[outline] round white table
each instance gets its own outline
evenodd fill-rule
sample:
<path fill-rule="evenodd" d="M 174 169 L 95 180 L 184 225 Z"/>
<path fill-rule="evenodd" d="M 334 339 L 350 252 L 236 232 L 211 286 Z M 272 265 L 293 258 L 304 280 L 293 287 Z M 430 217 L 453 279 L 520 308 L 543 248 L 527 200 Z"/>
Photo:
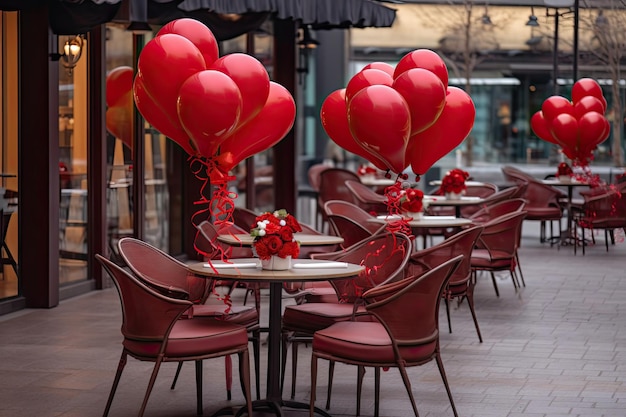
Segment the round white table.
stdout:
<path fill-rule="evenodd" d="M 268 408 L 278 416 L 282 415 L 281 407 L 308 409 L 310 404 L 283 400 L 280 380 L 281 372 L 282 290 L 283 284 L 298 281 L 322 281 L 335 279 L 355 277 L 365 269 L 363 266 L 349 263 L 307 259 L 300 259 L 292 260 L 291 269 L 278 271 L 260 269 L 260 259 L 254 258 L 236 258 L 226 262 L 214 260 L 209 263 L 203 262 L 189 265 L 189 269 L 197 275 L 216 278 L 252 282 L 269 282 L 270 286 L 267 381 L 266 399 L 252 402 L 254 407 L 264 409 Z M 324 416 L 331 417 L 325 411 L 316 408 L 316 413 Z M 228 407 L 225 412 L 231 414 Z"/>

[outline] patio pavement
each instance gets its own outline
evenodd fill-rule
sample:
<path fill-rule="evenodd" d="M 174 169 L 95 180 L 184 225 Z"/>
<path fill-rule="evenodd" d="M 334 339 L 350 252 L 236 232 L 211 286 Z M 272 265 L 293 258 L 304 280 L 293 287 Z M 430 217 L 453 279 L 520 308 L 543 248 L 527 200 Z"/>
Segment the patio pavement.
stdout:
<path fill-rule="evenodd" d="M 498 278 L 500 297 L 496 297 L 489 276 L 480 277 L 475 294 L 477 315 L 485 343 L 479 343 L 466 303 L 452 311 L 453 334 L 447 331 L 443 307 L 441 337 L 442 356 L 458 412 L 461 417 L 626 417 L 626 244 L 623 233 L 618 233 L 618 242 L 606 252 L 602 232 L 598 236 L 596 246 L 587 248 L 586 256 L 574 255 L 572 247 L 554 247 L 539 243 L 537 222 L 525 222 L 520 257 L 527 287 L 516 293 L 507 274 Z M 0 417 L 30 416 L 47 417 L 93 417 L 102 415 L 121 351 L 120 308 L 115 289 L 106 289 L 66 300 L 54 309 L 29 309 L 0 317 Z M 192 364 L 184 365 L 176 390 L 169 390 L 176 364 L 164 364 L 144 415 L 152 417 L 195 416 L 195 387 Z M 435 362 L 408 370 L 421 417 L 453 416 Z M 129 359 L 110 413 L 111 417 L 137 415 L 152 365 Z M 337 364 L 330 412 L 334 416 L 355 416 L 356 368 Z M 380 415 L 392 417 L 412 416 L 411 407 L 397 370 L 392 369 L 382 375 Z M 225 398 L 223 359 L 205 361 L 205 416 L 230 403 Z M 300 352 L 296 399 L 308 402 L 310 350 L 302 345 Z M 373 371 L 365 376 L 361 415 L 373 416 Z M 326 402 L 326 374 L 322 367 L 318 381 L 318 406 Z M 240 404 L 243 396 L 235 383 L 232 404 Z M 293 411 L 285 415 L 301 416 L 306 413 Z"/>

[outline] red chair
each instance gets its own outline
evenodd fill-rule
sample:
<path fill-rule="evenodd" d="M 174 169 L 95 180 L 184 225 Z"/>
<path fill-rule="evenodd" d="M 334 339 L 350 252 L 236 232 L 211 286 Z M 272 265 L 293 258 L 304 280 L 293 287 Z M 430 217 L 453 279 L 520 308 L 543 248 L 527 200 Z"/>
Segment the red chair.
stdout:
<path fill-rule="evenodd" d="M 325 224 L 326 220 L 326 214 L 323 209 L 325 202 L 332 200 L 342 200 L 352 203 L 356 203 L 352 193 L 344 183 L 348 180 L 360 181 L 360 179 L 356 173 L 342 168 L 329 168 L 320 172 L 320 177 L 318 197 L 318 207 L 320 207 L 322 214 L 322 219 Z"/>
<path fill-rule="evenodd" d="M 337 361 L 347 364 L 355 365 L 360 368 L 370 366 L 375 368 L 375 417 L 379 414 L 380 368 L 394 367 L 398 368 L 411 402 L 415 416 L 419 416 L 406 367 L 419 366 L 434 360 L 437 364 L 455 416 L 458 417 L 441 358 L 439 340 L 439 307 L 442 293 L 463 256 L 459 255 L 434 268 L 422 275 L 415 275 L 402 280 L 378 286 L 365 292 L 362 297 L 366 300 L 365 307 L 369 320 L 340 322 L 315 332 L 313 339 L 313 349 L 311 365 L 311 378 L 310 415 L 313 415 L 316 396 L 317 368 L 318 359 L 326 359 L 332 364 Z M 357 398 L 356 415 L 360 415 L 360 386 L 357 386 Z"/>
<path fill-rule="evenodd" d="M 355 279 L 330 281 L 335 290 L 335 302 L 312 302 L 287 306 L 283 314 L 283 373 L 285 368 L 287 347 L 292 344 L 292 385 L 291 396 L 294 398 L 297 363 L 297 343 L 309 343 L 315 331 L 340 321 L 350 320 L 358 309 L 362 309 L 361 294 L 368 289 L 384 283 L 401 278 L 412 251 L 411 239 L 406 235 L 387 232 L 375 235 L 347 249 L 334 253 L 314 255 L 314 258 L 359 264 L 366 266 L 366 271 Z M 329 394 L 332 387 L 329 383 Z"/>
<path fill-rule="evenodd" d="M 260 335 L 259 312 L 256 308 L 244 306 L 228 306 L 223 303 L 205 304 L 211 293 L 213 286 L 212 280 L 195 276 L 189 271 L 185 265 L 159 249 L 140 240 L 126 237 L 121 239 L 118 243 L 119 253 L 125 263 L 138 278 L 155 290 L 167 296 L 185 299 L 194 303 L 186 315 L 190 317 L 217 319 L 245 326 L 250 335 L 250 340 L 253 344 L 253 350 L 256 368 L 256 395 L 260 398 L 260 365 Z M 227 398 L 231 399 L 232 373 L 230 360 L 227 356 L 226 363 L 227 387 Z M 171 386 L 174 389 L 182 365 L 181 361 Z"/>
<path fill-rule="evenodd" d="M 505 200 L 494 204 L 486 205 L 469 217 L 470 220 L 475 224 L 483 224 L 488 222 L 493 219 L 512 212 L 522 211 L 526 204 L 525 200 L 520 198 Z"/>
<path fill-rule="evenodd" d="M 540 242 L 553 241 L 561 238 L 562 231 L 561 226 L 561 219 L 563 216 L 563 207 L 564 203 L 567 199 L 567 195 L 554 187 L 544 184 L 528 174 L 514 167 L 509 166 L 505 166 L 501 168 L 506 180 L 510 181 L 517 184 L 526 184 L 526 190 L 522 196 L 526 201 L 525 211 L 527 212 L 526 220 L 531 220 L 540 221 Z M 554 233 L 553 223 L 556 221 L 559 229 L 558 237 Z M 548 238 L 546 234 L 546 222 L 550 222 L 550 237 Z"/>
<path fill-rule="evenodd" d="M 122 307 L 122 325 L 121 330 L 124 338 L 122 353 L 103 415 L 108 416 L 113 399 L 129 355 L 137 360 L 155 363 L 138 416 L 142 417 L 162 362 L 173 362 L 194 361 L 196 365 L 197 405 L 197 415 L 203 414 L 202 397 L 202 361 L 206 359 L 237 354 L 239 358 L 240 378 L 247 406 L 248 415 L 252 415 L 249 360 L 247 331 L 245 327 L 225 320 L 209 320 L 183 317 L 193 306 L 192 301 L 177 299 L 165 296 L 154 290 L 132 275 L 97 253 L 96 258 L 111 277 L 118 291 Z"/>
<path fill-rule="evenodd" d="M 585 253 L 585 230 L 590 229 L 592 240 L 595 243 L 594 230 L 604 230 L 604 234 L 606 251 L 608 252 L 609 248 L 609 239 L 611 244 L 615 244 L 614 230 L 622 228 L 626 234 L 626 183 L 621 183 L 615 188 L 610 188 L 601 194 L 591 195 L 583 195 L 584 203 L 580 214 L 576 219 L 576 224 L 581 231 L 581 237 L 583 256 Z M 575 240 L 578 242 L 577 235 Z"/>
<path fill-rule="evenodd" d="M 333 167 L 330 165 L 321 163 L 312 165 L 307 172 L 308 181 L 313 191 L 319 195 L 321 177 L 320 179 L 320 173 L 328 169 Z M 323 216 L 323 208 L 320 204 L 320 201 L 318 197 L 316 204 L 316 208 L 317 210 L 315 218 L 315 225 L 321 229 L 323 225 L 319 223 L 318 219 Z"/>
<path fill-rule="evenodd" d="M 374 191 L 369 187 L 363 184 L 360 181 L 348 180 L 345 183 L 346 187 L 351 191 L 358 206 L 369 213 L 375 214 L 388 213 L 388 207 L 386 203 L 387 197 Z"/>
<path fill-rule="evenodd" d="M 375 234 L 385 230 L 386 226 L 368 221 L 374 217 L 354 203 L 338 200 L 330 200 L 324 204 L 324 211 L 330 227 L 330 233 L 344 238 L 344 242 L 341 246 L 345 248 L 352 246 L 354 244 Z"/>
<path fill-rule="evenodd" d="M 449 302 L 457 299 L 460 305 L 463 299 L 467 300 L 479 340 L 482 344 L 482 338 L 475 312 L 473 295 L 474 291 L 474 282 L 472 278 L 471 255 L 474 247 L 483 230 L 483 226 L 476 226 L 456 233 L 442 242 L 432 247 L 415 252 L 411 257 L 405 271 L 405 277 L 421 274 L 441 264 L 457 255 L 463 255 L 463 259 L 451 277 L 448 285 L 443 294 L 443 298 L 445 303 L 448 322 L 449 332 L 452 333 L 450 315 Z"/>
<path fill-rule="evenodd" d="M 514 286 L 516 290 L 520 287 L 517 277 L 516 265 L 519 260 L 517 252 L 520 244 L 522 224 L 526 216 L 526 211 L 520 211 L 501 216 L 483 224 L 483 231 L 480 236 L 476 246 L 472 252 L 471 261 L 471 265 L 475 280 L 478 271 L 485 271 L 490 273 L 497 297 L 499 292 L 494 272 L 499 271 L 509 271 Z"/>

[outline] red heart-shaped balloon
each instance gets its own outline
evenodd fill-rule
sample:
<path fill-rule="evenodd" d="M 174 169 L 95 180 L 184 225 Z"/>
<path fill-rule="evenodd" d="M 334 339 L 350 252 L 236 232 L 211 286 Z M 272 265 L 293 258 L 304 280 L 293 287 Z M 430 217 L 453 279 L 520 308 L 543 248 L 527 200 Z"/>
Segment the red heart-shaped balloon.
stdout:
<path fill-rule="evenodd" d="M 373 85 L 381 85 L 392 86 L 393 82 L 393 78 L 387 73 L 378 69 L 364 69 L 351 78 L 346 87 L 345 95 L 347 104 L 349 104 L 352 98 L 360 91 L 364 88 Z"/>
<path fill-rule="evenodd" d="M 219 50 L 217 41 L 212 32 L 208 27 L 201 22 L 197 20 L 189 18 L 183 18 L 171 21 L 162 27 L 157 34 L 158 37 L 167 34 L 176 34 L 184 37 L 190 40 L 198 49 L 201 53 L 204 59 L 207 68 L 217 60 L 219 56 Z"/>
<path fill-rule="evenodd" d="M 216 61 L 209 68 L 222 72 L 230 77 L 238 86 L 241 93 L 242 101 L 242 106 L 239 124 L 243 124 L 258 114 L 264 106 L 269 93 L 269 85 L 270 80 L 267 71 L 261 62 L 251 55 L 240 53 L 234 53 L 223 56 Z"/>
<path fill-rule="evenodd" d="M 550 123 L 551 130 L 558 143 L 565 149 L 566 148 L 575 152 L 578 148 L 578 121 L 572 114 L 563 113 L 556 116 Z"/>
<path fill-rule="evenodd" d="M 543 116 L 549 123 L 560 114 L 568 114 L 574 116 L 574 108 L 571 102 L 562 96 L 551 96 L 544 101 L 542 105 L 542 110 Z"/>
<path fill-rule="evenodd" d="M 447 89 L 448 85 L 448 70 L 442 58 L 434 51 L 427 49 L 417 49 L 403 56 L 396 66 L 394 73 L 394 79 L 399 77 L 403 73 L 408 70 L 414 68 L 422 68 L 433 72 L 442 82 Z"/>
<path fill-rule="evenodd" d="M 404 72 L 394 80 L 392 87 L 401 94 L 409 106 L 411 118 L 411 135 L 417 134 L 433 125 L 443 110 L 446 100 L 446 89 L 439 77 L 430 71 L 419 68 L 414 68 Z"/>
<path fill-rule="evenodd" d="M 579 102 L 582 98 L 588 96 L 592 96 L 597 98 L 603 101 L 604 108 L 602 112 L 606 111 L 606 102 L 604 98 L 601 86 L 597 82 L 596 80 L 589 78 L 582 78 L 575 82 L 572 88 L 572 102 L 575 103 Z"/>
<path fill-rule="evenodd" d="M 543 116 L 542 111 L 537 111 L 531 118 L 531 127 L 535 134 L 541 139 L 550 143 L 558 144 L 557 140 L 554 137 L 550 129 L 550 126 Z"/>
<path fill-rule="evenodd" d="M 122 141 L 129 149 L 133 149 L 132 138 L 132 120 L 133 102 L 132 89 L 129 89 L 123 96 L 119 97 L 115 104 L 107 108 L 105 116 L 105 122 L 107 130 L 114 136 Z"/>
<path fill-rule="evenodd" d="M 387 166 L 385 162 L 381 161 L 379 157 L 369 152 L 358 144 L 352 135 L 349 127 L 347 113 L 347 106 L 345 96 L 345 89 L 340 89 L 334 91 L 328 95 L 322 104 L 320 114 L 321 123 L 328 136 L 338 145 L 342 148 L 369 161 L 381 170 L 388 170 Z"/>
<path fill-rule="evenodd" d="M 585 113 L 589 112 L 596 112 L 602 114 L 604 113 L 604 105 L 602 101 L 596 97 L 592 96 L 584 96 L 579 101 L 574 104 L 574 109 L 576 118 L 580 120 Z"/>
<path fill-rule="evenodd" d="M 105 83 L 106 93 L 106 106 L 112 106 L 130 91 L 132 90 L 133 80 L 134 75 L 132 67 L 126 66 L 120 66 L 112 70 L 107 74 Z"/>
<path fill-rule="evenodd" d="M 294 124 L 296 111 L 295 101 L 287 89 L 281 85 L 270 81 L 268 97 L 262 110 L 253 118 L 245 124 L 237 128 L 220 146 L 220 154 L 232 153 L 233 166 L 225 167 L 229 170 L 242 160 L 272 147 L 286 136 Z"/>
<path fill-rule="evenodd" d="M 437 121 L 429 128 L 411 137 L 408 145 L 406 157 L 414 173 L 423 176 L 432 165 L 463 142 L 473 127 L 476 113 L 474 104 L 470 96 L 460 88 L 448 86 L 445 106 Z"/>
<path fill-rule="evenodd" d="M 410 110 L 402 95 L 391 87 L 384 85 L 372 85 L 361 90 L 353 97 L 348 106 L 348 122 L 353 136 L 358 143 L 369 152 L 374 154 L 385 163 L 390 170 L 396 173 L 401 173 L 405 167 L 405 154 L 410 132 Z"/>
<path fill-rule="evenodd" d="M 213 70 L 205 70 L 190 76 L 182 85 L 179 91 L 178 102 L 178 113 L 179 119 L 184 129 L 194 142 L 199 153 L 208 158 L 214 154 L 220 144 L 237 126 L 242 106 L 242 97 L 236 84 L 229 76 L 221 72 Z"/>

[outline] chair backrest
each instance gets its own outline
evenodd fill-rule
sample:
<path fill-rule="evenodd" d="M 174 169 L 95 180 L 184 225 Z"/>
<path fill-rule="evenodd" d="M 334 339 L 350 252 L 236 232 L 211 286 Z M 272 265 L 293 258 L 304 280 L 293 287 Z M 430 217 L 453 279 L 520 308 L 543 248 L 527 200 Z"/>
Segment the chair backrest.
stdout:
<path fill-rule="evenodd" d="M 314 191 L 319 191 L 320 181 L 320 176 L 321 172 L 333 167 L 330 165 L 321 163 L 319 164 L 315 164 L 310 167 L 307 172 L 307 176 L 308 178 L 309 184 Z"/>
<path fill-rule="evenodd" d="M 479 185 L 475 185 L 467 186 L 465 192 L 465 196 L 473 196 L 477 197 L 486 198 L 498 192 L 498 186 L 494 184 L 490 183 L 483 183 Z"/>
<path fill-rule="evenodd" d="M 331 234 L 341 237 L 344 240 L 340 247 L 346 248 L 372 236 L 375 232 L 370 230 L 352 218 L 347 216 L 331 214 L 326 216 L 330 226 Z"/>
<path fill-rule="evenodd" d="M 521 240 L 521 233 L 523 221 L 527 214 L 525 210 L 509 213 L 491 220 L 483 225 L 483 231 L 477 241 L 477 247 L 484 248 L 492 252 L 497 250 L 500 257 L 505 255 L 509 258 L 515 257 L 518 248 Z"/>
<path fill-rule="evenodd" d="M 346 186 L 353 195 L 356 203 L 358 205 L 364 210 L 368 212 L 381 213 L 385 213 L 389 210 L 386 204 L 387 197 L 374 191 L 374 190 L 358 181 L 348 180 L 344 182 Z"/>
<path fill-rule="evenodd" d="M 256 227 L 256 221 L 257 213 L 249 209 L 241 207 L 235 207 L 232 214 L 233 216 L 233 221 L 236 226 L 240 228 L 246 232 L 250 232 L 251 228 Z"/>
<path fill-rule="evenodd" d="M 187 298 L 193 302 L 204 302 L 208 296 L 211 283 L 211 279 L 199 278 L 189 271 L 186 265 L 159 249 L 141 240 L 129 237 L 118 240 L 118 249 L 121 257 L 133 273 L 147 285 L 164 295 L 177 298 Z"/>
<path fill-rule="evenodd" d="M 526 201 L 526 208 L 530 209 L 538 207 L 560 207 L 559 200 L 561 198 L 565 198 L 566 194 L 562 191 L 556 188 L 533 179 L 532 181 L 528 181 L 526 190 L 522 196 Z"/>
<path fill-rule="evenodd" d="M 313 257 L 317 259 L 326 259 L 363 265 L 366 269 L 356 279 L 332 280 L 331 283 L 334 287 L 340 300 L 352 302 L 360 297 L 364 291 L 387 282 L 400 279 L 412 253 L 412 243 L 410 237 L 400 233 L 385 232 L 370 237 L 342 251 L 328 254 L 318 254 Z"/>
<path fill-rule="evenodd" d="M 601 194 L 583 196 L 584 200 L 583 208 L 584 218 L 580 223 L 591 223 L 591 226 L 604 226 L 608 228 L 618 227 L 622 227 L 626 226 L 626 190 L 617 188 L 610 188 Z"/>
<path fill-rule="evenodd" d="M 521 198 L 515 198 L 502 201 L 482 207 L 482 208 L 469 217 L 473 222 L 475 224 L 482 224 L 496 218 L 506 214 L 523 210 L 526 204 L 525 200 Z"/>
<path fill-rule="evenodd" d="M 118 291 L 122 307 L 122 324 L 121 331 L 124 337 L 131 340 L 160 342 L 166 339 L 173 325 L 192 305 L 191 301 L 170 298 L 161 294 L 148 286 L 122 268 L 97 253 L 96 258 L 102 265 L 112 279 Z M 153 353 L 155 357 L 166 345 L 162 345 L 159 350 L 154 349 Z"/>
<path fill-rule="evenodd" d="M 194 244 L 196 248 L 208 259 L 235 258 L 245 258 L 254 256 L 251 248 L 242 246 L 234 246 L 220 242 L 217 238 L 219 234 L 241 234 L 250 232 L 241 228 L 234 224 L 225 224 L 220 225 L 219 229 L 213 224 L 205 220 L 197 225 L 198 232 Z"/>
<path fill-rule="evenodd" d="M 458 255 L 463 255 L 463 258 L 450 279 L 450 285 L 460 285 L 468 282 L 471 277 L 471 253 L 477 241 L 483 230 L 483 226 L 476 226 L 461 231 L 449 237 L 436 245 L 413 253 L 404 272 L 406 277 L 423 273 L 433 268 Z"/>
<path fill-rule="evenodd" d="M 348 180 L 360 181 L 360 179 L 356 173 L 342 168 L 329 168 L 320 172 L 320 180 L 318 197 L 321 205 L 330 200 L 342 200 L 354 203 L 354 198 L 352 193 L 344 183 Z"/>
<path fill-rule="evenodd" d="M 452 275 L 464 256 L 459 255 L 440 264 L 424 274 L 414 275 L 397 282 L 383 285 L 370 290 L 363 295 L 366 301 L 366 309 L 383 323 L 389 331 L 395 345 L 400 348 L 396 351 L 401 355 L 406 354 L 414 354 L 411 347 L 422 345 L 428 345 L 433 352 L 437 349 L 439 336 L 438 327 L 439 308 L 442 291 L 447 285 Z M 428 356 L 424 352 L 420 352 L 420 357 Z"/>
<path fill-rule="evenodd" d="M 518 168 L 511 166 L 506 166 L 500 167 L 505 179 L 505 180 L 514 183 L 518 184 L 530 181 L 535 179 L 534 177 Z"/>

